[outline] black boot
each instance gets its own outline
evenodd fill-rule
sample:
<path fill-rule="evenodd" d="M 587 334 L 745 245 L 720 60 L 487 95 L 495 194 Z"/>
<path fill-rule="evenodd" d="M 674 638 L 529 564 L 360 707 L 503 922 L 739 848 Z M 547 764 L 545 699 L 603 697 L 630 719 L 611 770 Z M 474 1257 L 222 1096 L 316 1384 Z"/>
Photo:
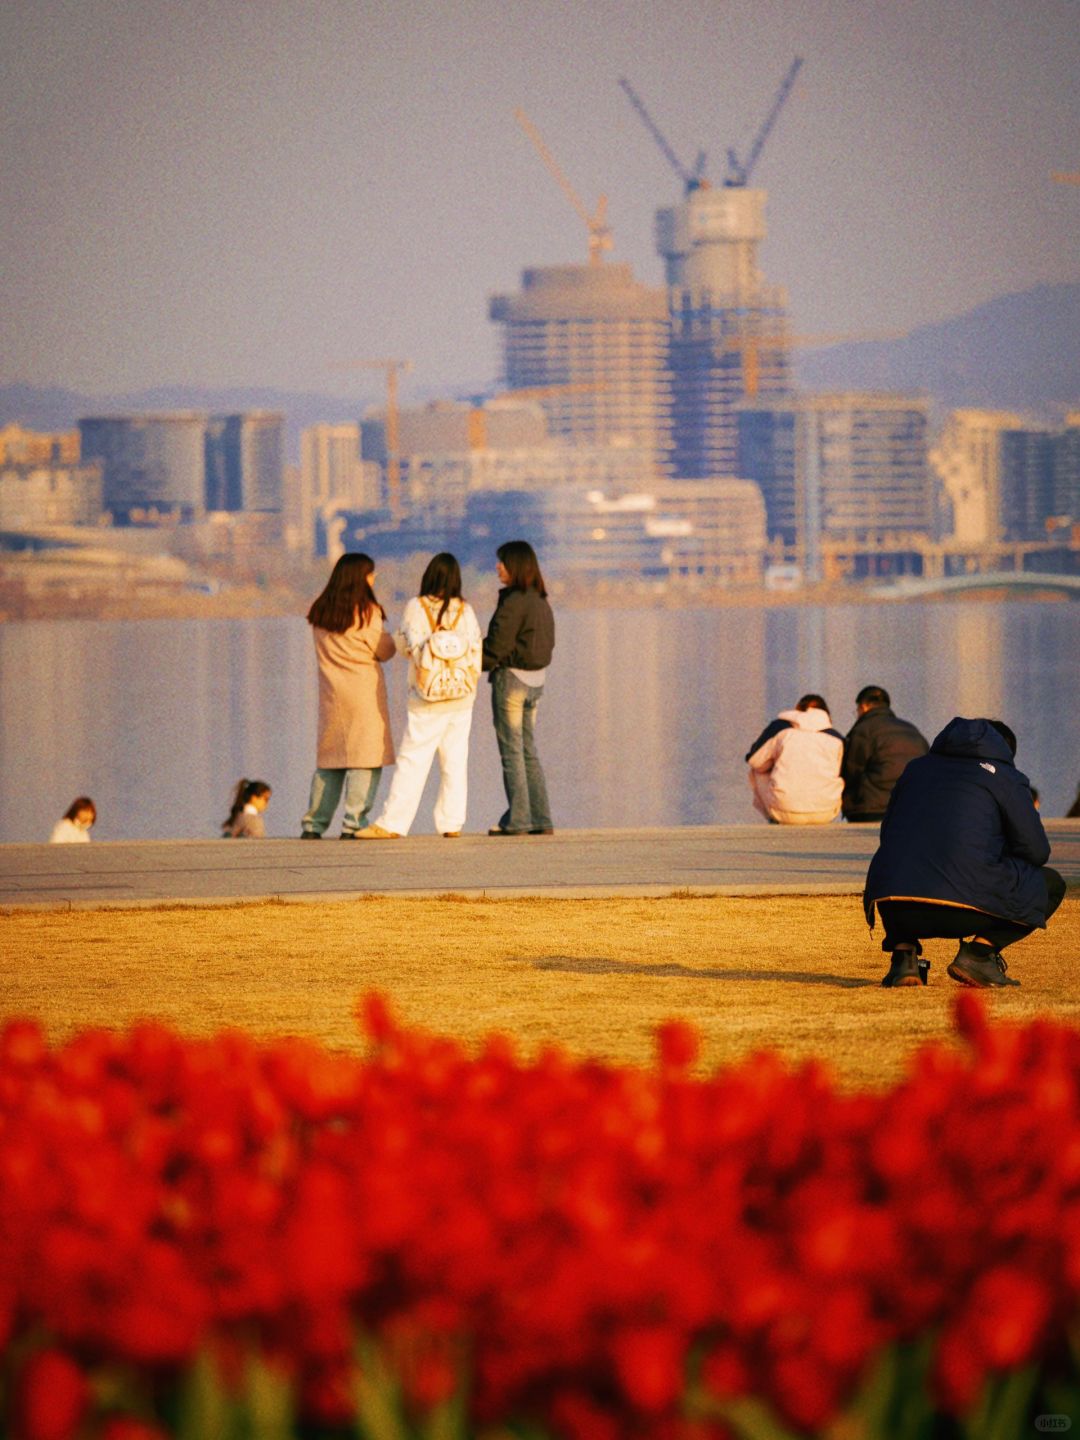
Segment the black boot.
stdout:
<path fill-rule="evenodd" d="M 1001 954 L 990 945 L 974 941 L 961 941 L 957 954 L 947 968 L 948 975 L 959 983 L 978 988 L 1008 987 L 1019 986 L 1019 981 L 1008 977 L 1006 963 Z"/>
<path fill-rule="evenodd" d="M 897 988 L 925 984 L 921 977 L 916 948 L 914 944 L 899 944 L 894 947 L 889 971 L 880 983 L 886 988 Z"/>

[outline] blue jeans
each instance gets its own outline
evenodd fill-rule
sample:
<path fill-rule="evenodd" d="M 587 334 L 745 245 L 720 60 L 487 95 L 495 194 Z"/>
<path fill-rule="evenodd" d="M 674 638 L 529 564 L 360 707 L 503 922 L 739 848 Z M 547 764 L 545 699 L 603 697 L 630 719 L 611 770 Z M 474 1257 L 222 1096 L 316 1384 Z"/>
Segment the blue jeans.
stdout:
<path fill-rule="evenodd" d="M 534 730 L 537 711 L 544 686 L 528 686 L 505 668 L 494 671 L 492 690 L 494 724 L 502 764 L 504 788 L 509 806 L 498 823 L 502 829 L 515 833 L 552 828 L 545 778 L 535 746 Z"/>
<path fill-rule="evenodd" d="M 340 799 L 343 786 L 345 790 L 345 805 L 342 824 L 342 833 L 352 833 L 365 827 L 374 802 L 381 774 L 381 767 L 369 769 L 316 769 L 312 779 L 308 810 L 302 821 L 302 831 L 322 835 L 330 824 Z"/>

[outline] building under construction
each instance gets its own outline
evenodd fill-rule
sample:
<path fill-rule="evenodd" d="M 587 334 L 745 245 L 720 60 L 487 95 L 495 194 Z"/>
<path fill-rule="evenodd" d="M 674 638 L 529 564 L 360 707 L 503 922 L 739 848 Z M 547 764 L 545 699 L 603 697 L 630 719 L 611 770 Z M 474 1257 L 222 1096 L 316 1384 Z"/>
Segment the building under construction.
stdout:
<path fill-rule="evenodd" d="M 738 425 L 736 405 L 749 396 L 764 400 L 789 394 L 787 295 L 782 287 L 765 285 L 757 266 L 757 248 L 764 235 L 764 190 L 724 187 L 694 189 L 679 205 L 657 211 L 656 244 L 665 262 L 669 301 L 669 358 L 672 391 L 671 436 L 673 474 L 683 479 L 738 475 Z"/>
<path fill-rule="evenodd" d="M 573 264 L 524 270 L 520 292 L 491 298 L 489 316 L 503 327 L 503 378 L 510 389 L 536 392 L 545 411 L 552 438 L 572 445 L 640 447 L 649 453 L 658 474 L 666 471 L 669 446 L 670 385 L 667 369 L 667 302 L 664 290 L 636 282 L 629 264 Z"/>
<path fill-rule="evenodd" d="M 656 247 L 664 262 L 669 301 L 669 358 L 672 392 L 670 427 L 673 474 L 684 479 L 737 475 L 738 427 L 735 407 L 742 399 L 785 395 L 789 392 L 787 296 L 782 288 L 764 284 L 756 252 L 765 235 L 765 191 L 748 188 L 751 174 L 803 63 L 798 57 L 792 63 L 744 160 L 729 148 L 723 183 L 714 189 L 705 177 L 706 156 L 701 150 L 692 169 L 681 160 L 628 80 L 619 83 L 683 187 L 685 197 L 678 205 L 657 210 Z"/>

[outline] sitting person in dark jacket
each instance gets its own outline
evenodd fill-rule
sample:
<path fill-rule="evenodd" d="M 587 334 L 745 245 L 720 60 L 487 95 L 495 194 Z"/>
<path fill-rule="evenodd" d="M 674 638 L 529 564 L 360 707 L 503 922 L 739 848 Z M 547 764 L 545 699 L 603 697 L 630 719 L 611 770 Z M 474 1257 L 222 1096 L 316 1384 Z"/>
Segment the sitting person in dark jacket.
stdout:
<path fill-rule="evenodd" d="M 1001 720 L 954 718 L 935 739 L 928 754 L 909 763 L 895 787 L 882 827 L 879 847 L 869 866 L 863 898 L 868 922 L 873 926 L 875 905 L 886 929 L 882 949 L 891 955 L 890 970 L 881 983 L 890 988 L 926 983 L 927 962 L 919 960 L 923 938 L 951 938 L 962 942 L 946 973 L 960 984 L 981 987 L 1014 985 L 1000 950 L 1044 926 L 1066 891 L 1062 877 L 1046 865 L 1051 850 L 1025 776 L 1014 767 L 1015 735 Z"/>
<path fill-rule="evenodd" d="M 893 788 L 909 760 L 926 754 L 928 748 L 926 740 L 914 725 L 894 715 L 890 707 L 890 696 L 882 687 L 871 685 L 863 688 L 856 698 L 857 718 L 846 738 L 841 774 L 844 782 L 841 813 L 848 822 L 879 822 L 884 816 Z"/>

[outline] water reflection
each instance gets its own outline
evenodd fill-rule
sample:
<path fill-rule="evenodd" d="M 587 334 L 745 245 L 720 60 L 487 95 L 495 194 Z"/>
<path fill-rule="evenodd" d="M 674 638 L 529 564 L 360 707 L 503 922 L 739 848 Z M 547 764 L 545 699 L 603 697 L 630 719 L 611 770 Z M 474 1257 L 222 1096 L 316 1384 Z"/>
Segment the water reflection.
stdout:
<path fill-rule="evenodd" d="M 972 603 L 664 611 L 604 610 L 559 613 L 559 644 L 539 719 L 539 743 L 548 774 L 557 827 L 606 827 L 748 822 L 754 820 L 742 756 L 765 722 L 811 689 L 827 697 L 836 727 L 847 731 L 854 718 L 854 694 L 868 682 L 886 686 L 897 710 L 931 737 L 953 714 L 1000 714 L 1020 735 L 1019 763 L 1042 791 L 1045 814 L 1064 814 L 1080 777 L 1080 707 L 1077 702 L 1077 606 L 1018 601 L 996 605 Z M 314 759 L 316 679 L 309 628 L 300 617 L 249 621 L 11 622 L 0 626 L 0 841 L 43 839 L 76 793 L 90 793 L 100 808 L 96 839 L 205 837 L 216 834 L 239 776 L 265 778 L 275 789 L 267 820 L 269 834 L 297 834 Z M 492 729 L 488 686 L 481 685 L 470 757 L 469 829 L 484 829 L 503 809 L 499 762 Z M 398 736 L 404 727 L 405 665 L 388 666 L 391 710 Z M 434 775 L 418 816 L 417 830 L 430 831 Z"/>

